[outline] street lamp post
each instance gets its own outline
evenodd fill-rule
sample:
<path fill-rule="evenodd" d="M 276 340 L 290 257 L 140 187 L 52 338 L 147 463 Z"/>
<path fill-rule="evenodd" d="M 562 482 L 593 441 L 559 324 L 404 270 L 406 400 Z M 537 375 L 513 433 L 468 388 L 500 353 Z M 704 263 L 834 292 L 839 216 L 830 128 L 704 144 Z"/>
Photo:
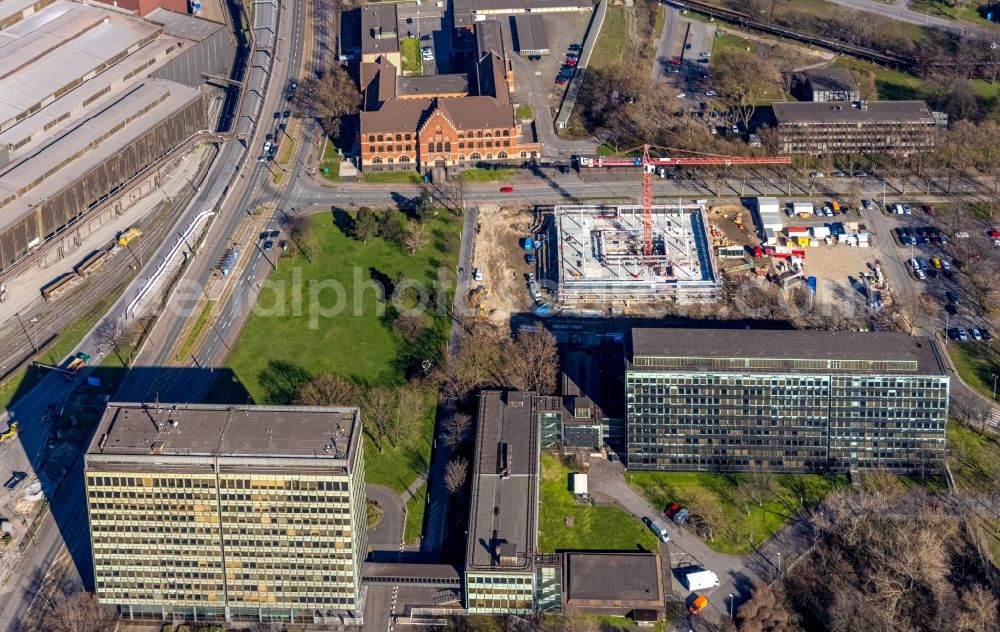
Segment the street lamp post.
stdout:
<path fill-rule="evenodd" d="M 993 399 L 996 400 L 997 383 L 997 379 L 998 375 L 994 374 L 993 395 Z"/>
<path fill-rule="evenodd" d="M 728 596 L 730 601 L 730 605 L 729 610 L 731 620 L 735 619 L 734 618 L 734 596 L 731 592 Z"/>
<path fill-rule="evenodd" d="M 782 570 L 782 566 L 781 559 L 782 561 L 781 552 L 777 552 L 778 562 L 778 573 L 780 577 Z"/>

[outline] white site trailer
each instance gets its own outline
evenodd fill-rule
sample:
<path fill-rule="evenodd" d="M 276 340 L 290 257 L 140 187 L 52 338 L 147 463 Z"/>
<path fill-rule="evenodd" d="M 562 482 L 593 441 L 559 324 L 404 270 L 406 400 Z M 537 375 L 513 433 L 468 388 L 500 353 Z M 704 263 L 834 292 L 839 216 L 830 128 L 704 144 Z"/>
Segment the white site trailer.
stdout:
<path fill-rule="evenodd" d="M 783 221 L 781 215 L 781 211 L 778 199 L 773 197 L 758 197 L 756 201 L 758 220 L 761 234 L 765 235 L 769 229 L 779 233 L 783 228 Z"/>
<path fill-rule="evenodd" d="M 720 583 L 718 576 L 712 571 L 706 570 L 697 572 L 687 573 L 685 577 L 688 590 L 693 591 L 704 590 L 710 588 L 718 587 Z"/>

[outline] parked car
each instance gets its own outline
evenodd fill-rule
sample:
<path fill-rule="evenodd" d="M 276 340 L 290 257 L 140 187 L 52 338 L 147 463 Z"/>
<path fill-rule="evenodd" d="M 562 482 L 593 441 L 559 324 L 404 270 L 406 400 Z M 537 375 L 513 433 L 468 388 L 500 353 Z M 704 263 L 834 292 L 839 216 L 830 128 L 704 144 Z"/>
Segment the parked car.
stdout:
<path fill-rule="evenodd" d="M 977 341 L 982 341 L 983 337 L 980 329 L 976 327 L 972 327 L 970 331 L 972 338 Z"/>
<path fill-rule="evenodd" d="M 868 199 L 861 199 L 861 205 L 862 209 L 866 210 L 866 211 L 871 209 L 872 207 L 871 201 Z"/>
<path fill-rule="evenodd" d="M 506 185 L 508 186 L 503 186 L 500 188 L 500 192 L 503 193 L 513 193 L 514 189 L 512 186 Z"/>
<path fill-rule="evenodd" d="M 691 514 L 690 510 L 686 508 L 682 508 L 674 514 L 672 519 L 675 524 L 680 525 L 684 524 L 687 521 Z"/>
<path fill-rule="evenodd" d="M 682 507 L 679 503 L 673 502 L 665 508 L 663 512 L 666 518 L 672 519 L 673 517 Z"/>
<path fill-rule="evenodd" d="M 926 213 L 930 215 L 935 215 L 935 211 L 934 207 L 929 205 L 925 205 L 923 208 Z"/>
<path fill-rule="evenodd" d="M 984 328 L 980 330 L 981 332 L 982 337 L 983 341 L 988 342 L 992 341 L 993 337 L 987 329 Z"/>
<path fill-rule="evenodd" d="M 534 61 L 536 62 L 541 60 L 541 56 L 539 55 L 529 55 L 528 58 L 529 61 Z"/>
<path fill-rule="evenodd" d="M 959 303 L 959 299 L 957 293 L 954 291 L 950 290 L 946 292 L 946 297 L 949 303 L 957 306 Z"/>
<path fill-rule="evenodd" d="M 653 531 L 662 542 L 666 543 L 670 541 L 669 535 L 665 527 L 658 521 L 645 515 L 642 520 L 645 525 Z"/>
<path fill-rule="evenodd" d="M 473 272 L 473 280 L 478 281 L 482 281 L 484 277 L 481 268 L 476 268 Z"/>
<path fill-rule="evenodd" d="M 817 171 L 815 171 L 810 173 L 810 177 L 815 179 L 824 178 L 825 174 L 821 172 Z"/>
<path fill-rule="evenodd" d="M 861 170 L 856 170 L 852 173 L 853 177 L 863 179 L 868 177 L 868 175 L 865 171 Z"/>
<path fill-rule="evenodd" d="M 571 58 L 566 60 L 566 65 L 571 66 L 576 66 L 578 62 L 576 61 L 578 60 L 574 59 Z"/>
<path fill-rule="evenodd" d="M 953 340 L 958 341 L 959 339 L 959 332 L 958 328 L 950 328 L 947 333 L 948 333 L 948 337 Z"/>
<path fill-rule="evenodd" d="M 922 269 L 918 269 L 916 270 L 915 271 L 915 275 L 917 279 L 922 280 L 926 280 L 927 276 L 926 272 Z"/>
<path fill-rule="evenodd" d="M 958 340 L 961 341 L 967 341 L 968 339 L 968 335 L 965 329 L 963 328 L 958 328 Z"/>
<path fill-rule="evenodd" d="M 6 482 L 4 486 L 6 488 L 9 490 L 15 489 L 26 477 L 26 473 L 18 471 L 14 471 L 11 476 Z"/>
<path fill-rule="evenodd" d="M 713 90 L 707 90 L 704 94 L 708 97 L 713 97 L 717 95 L 717 92 Z"/>
<path fill-rule="evenodd" d="M 699 57 L 706 59 L 710 58 L 711 57 L 711 53 L 709 52 L 701 52 L 699 55 Z"/>

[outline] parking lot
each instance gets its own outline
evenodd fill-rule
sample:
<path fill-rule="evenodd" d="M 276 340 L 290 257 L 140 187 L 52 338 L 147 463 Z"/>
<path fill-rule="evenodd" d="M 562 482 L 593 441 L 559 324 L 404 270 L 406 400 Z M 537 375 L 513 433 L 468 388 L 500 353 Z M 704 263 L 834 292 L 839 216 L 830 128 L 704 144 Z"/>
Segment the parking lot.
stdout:
<path fill-rule="evenodd" d="M 505 16 L 500 22 L 505 46 L 514 67 L 516 84 L 518 92 L 530 91 L 532 93 L 548 94 L 551 107 L 557 107 L 566 89 L 566 85 L 558 86 L 554 82 L 571 44 L 581 44 L 592 15 L 588 12 L 582 13 L 569 13 L 547 14 L 542 16 L 546 36 L 551 53 L 536 60 L 530 60 L 517 54 L 512 48 L 514 42 L 511 31 L 513 20 Z M 528 101 L 526 95 L 522 95 L 522 101 Z"/>
<path fill-rule="evenodd" d="M 451 45 L 450 28 L 446 26 L 444 2 L 425 2 L 420 5 L 402 4 L 397 5 L 398 31 L 400 39 L 407 38 L 416 38 L 421 48 L 426 47 L 431 50 L 431 56 L 422 58 L 423 76 L 458 72 L 451 65 Z"/>

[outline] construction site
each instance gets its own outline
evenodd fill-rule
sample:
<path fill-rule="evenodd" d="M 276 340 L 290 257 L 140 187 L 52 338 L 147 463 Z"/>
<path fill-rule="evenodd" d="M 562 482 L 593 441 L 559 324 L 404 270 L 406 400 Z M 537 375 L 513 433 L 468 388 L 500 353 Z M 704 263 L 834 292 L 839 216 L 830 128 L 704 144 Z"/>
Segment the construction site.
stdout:
<path fill-rule="evenodd" d="M 565 307 L 614 302 L 623 308 L 658 300 L 687 301 L 714 300 L 719 287 L 719 276 L 711 250 L 704 205 L 679 203 L 670 205 L 594 206 L 555 206 L 553 220 L 556 264 L 553 269 L 559 303 Z"/>

